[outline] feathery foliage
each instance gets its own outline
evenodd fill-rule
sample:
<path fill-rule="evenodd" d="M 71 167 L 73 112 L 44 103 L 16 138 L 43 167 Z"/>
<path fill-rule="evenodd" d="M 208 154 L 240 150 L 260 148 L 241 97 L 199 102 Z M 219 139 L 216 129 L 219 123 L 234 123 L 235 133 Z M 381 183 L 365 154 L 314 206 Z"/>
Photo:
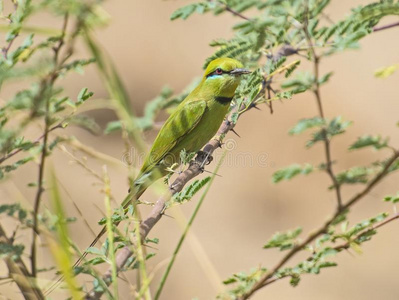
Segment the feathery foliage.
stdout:
<path fill-rule="evenodd" d="M 126 207 L 111 209 L 112 195 L 108 175 L 99 175 L 87 161 L 86 154 L 107 163 L 115 160 L 77 140 L 67 128 L 75 125 L 94 135 L 116 132 L 120 133 L 127 148 L 133 145 L 144 152 L 146 146 L 142 133 L 160 128 L 164 114 L 170 114 L 198 83 L 196 78 L 183 91 L 174 91 L 166 85 L 153 100 L 148 101 L 141 116 L 136 115 L 123 80 L 111 58 L 95 38 L 95 32 L 110 22 L 102 1 L 16 0 L 11 2 L 0 1 L 1 29 L 5 34 L 0 46 L 0 92 L 18 83 L 17 91 L 1 100 L 0 111 L 0 183 L 5 184 L 18 173 L 33 168 L 38 175 L 34 182 L 24 182 L 33 193 L 26 194 L 31 206 L 17 202 L 0 205 L 1 218 L 17 224 L 9 237 L 0 225 L 0 256 L 9 268 L 10 278 L 22 293 L 33 290 L 38 299 L 44 299 L 48 290 L 39 285 L 42 272 L 58 268 L 65 277 L 67 289 L 75 300 L 91 290 L 110 299 L 118 298 L 118 288 L 108 289 L 109 285 L 119 279 L 117 272 L 135 271 L 134 298 L 151 299 L 149 288 L 152 276 L 147 277 L 145 264 L 157 251 L 145 253 L 141 247 L 140 226 L 147 223 L 141 219 L 140 206 L 145 204 L 152 207 L 158 205 L 141 199 Z M 346 133 L 352 122 L 340 116 L 325 117 L 320 90 L 334 79 L 334 70 L 318 71 L 325 58 L 346 51 L 359 49 L 362 40 L 374 32 L 391 28 L 378 25 L 386 16 L 399 16 L 399 2 L 394 0 L 371 1 L 366 5 L 356 7 L 340 20 L 330 20 L 328 16 L 330 0 L 217 0 L 191 3 L 176 10 L 169 18 L 175 22 L 189 22 L 194 14 L 230 15 L 235 18 L 232 37 L 214 39 L 208 44 L 214 52 L 202 62 L 204 69 L 214 58 L 229 57 L 238 59 L 253 72 L 243 79 L 231 104 L 227 123 L 232 127 L 237 123 L 241 115 L 253 108 L 268 107 L 271 113 L 276 109 L 276 102 L 296 101 L 296 94 L 306 93 L 315 97 L 318 114 L 303 116 L 289 131 L 289 135 L 308 138 L 305 148 L 324 152 L 325 159 L 304 164 L 294 163 L 273 173 L 272 182 L 277 183 L 317 171 L 326 173 L 332 182 L 324 190 L 337 198 L 337 208 L 318 230 L 305 235 L 300 227 L 286 232 L 276 232 L 262 248 L 284 251 L 282 259 L 273 267 L 258 266 L 247 272 L 237 272 L 223 282 L 229 289 L 219 295 L 220 299 L 249 299 L 256 291 L 284 278 L 289 278 L 291 286 L 297 286 L 306 274 L 318 274 L 324 269 L 337 266 L 335 259 L 344 249 L 361 254 L 363 244 L 372 239 L 380 227 L 398 218 L 397 212 L 390 216 L 385 212 L 349 227 L 348 221 L 354 204 L 370 192 L 375 185 L 399 169 L 399 152 L 385 135 L 365 134 L 349 145 L 340 145 L 338 136 Z M 68 189 L 59 182 L 54 171 L 47 177 L 48 165 L 54 153 L 67 153 L 73 162 L 94 178 L 95 183 L 104 186 L 107 214 L 98 224 L 107 226 L 108 236 L 104 243 L 87 249 L 88 256 L 79 267 L 71 268 L 74 253 L 81 254 L 82 250 L 73 242 L 69 226 L 76 218 L 68 217 L 64 202 Z M 157 293 L 158 298 L 181 245 L 216 174 L 194 180 L 170 198 L 165 210 L 192 201 L 200 190 L 204 192 L 178 244 Z M 378 154 L 392 153 L 384 158 L 378 157 L 365 166 L 355 166 L 335 172 L 340 163 L 331 149 L 332 142 L 351 152 L 365 148 L 380 150 Z M 80 85 L 77 93 L 67 89 L 66 79 L 72 76 L 84 76 L 87 66 L 96 67 L 108 95 L 107 100 L 97 98 L 88 86 Z M 92 115 L 83 112 L 102 108 L 113 109 L 117 118 L 102 128 Z M 56 262 L 56 266 L 43 265 L 37 259 L 40 239 L 46 239 Z M 399 64 L 393 63 L 374 72 L 376 78 L 395 77 Z M 50 28 L 33 26 L 42 14 L 48 14 L 54 22 Z M 341 190 L 354 184 L 361 191 L 345 201 Z M 194 154 L 182 151 L 180 159 L 183 165 L 193 164 Z M 121 250 L 131 253 L 125 264 L 117 267 L 117 257 Z M 383 199 L 391 206 L 399 202 L 399 196 L 394 191 Z M 27 281 L 21 285 L 10 266 L 16 265 Z M 111 277 L 102 276 L 96 268 L 97 264 L 110 267 Z M 129 183 L 133 182 L 135 171 L 130 163 L 127 167 Z M 289 259 L 297 254 L 307 257 L 292 266 Z M 46 194 L 51 195 L 52 209 L 47 209 L 43 203 Z M 160 242 L 157 238 L 142 237 L 145 244 Z M 75 48 L 82 43 L 88 49 L 86 53 Z M 166 183 L 178 172 L 172 167 Z M 27 257 L 30 261 L 29 268 L 23 265 Z M 82 284 L 91 278 L 90 285 Z"/>

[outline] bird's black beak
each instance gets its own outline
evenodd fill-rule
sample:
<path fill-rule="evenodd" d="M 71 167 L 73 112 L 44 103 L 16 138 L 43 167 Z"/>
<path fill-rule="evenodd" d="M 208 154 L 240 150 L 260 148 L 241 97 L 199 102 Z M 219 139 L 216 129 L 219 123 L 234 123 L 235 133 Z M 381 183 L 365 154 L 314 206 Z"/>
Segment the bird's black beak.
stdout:
<path fill-rule="evenodd" d="M 238 68 L 234 69 L 229 73 L 233 75 L 238 75 L 247 74 L 251 73 L 251 71 L 247 69 L 241 68 Z"/>

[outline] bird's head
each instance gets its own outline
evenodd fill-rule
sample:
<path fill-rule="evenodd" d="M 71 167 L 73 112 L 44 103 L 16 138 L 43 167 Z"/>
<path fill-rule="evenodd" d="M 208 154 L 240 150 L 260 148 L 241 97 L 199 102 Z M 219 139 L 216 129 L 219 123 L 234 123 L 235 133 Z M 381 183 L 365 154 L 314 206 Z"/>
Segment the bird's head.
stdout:
<path fill-rule="evenodd" d="M 219 58 L 210 62 L 206 70 L 201 83 L 202 87 L 210 91 L 214 94 L 218 96 L 229 97 L 233 97 L 236 89 L 240 83 L 241 75 L 252 73 L 248 70 L 243 68 L 242 63 L 234 59 L 228 58 Z"/>

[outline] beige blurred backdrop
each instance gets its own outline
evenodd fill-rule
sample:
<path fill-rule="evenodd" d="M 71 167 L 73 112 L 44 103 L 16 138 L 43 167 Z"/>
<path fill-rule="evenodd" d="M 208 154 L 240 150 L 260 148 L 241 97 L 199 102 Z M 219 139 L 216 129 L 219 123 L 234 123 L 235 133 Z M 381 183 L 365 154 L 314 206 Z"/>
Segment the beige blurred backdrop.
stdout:
<path fill-rule="evenodd" d="M 253 110 L 244 115 L 236 128 L 241 138 L 229 134 L 233 146 L 213 185 L 193 226 L 191 238 L 184 243 L 167 282 L 161 299 L 210 299 L 223 289 L 221 281 L 233 273 L 261 266 L 272 267 L 283 254 L 275 250 L 263 250 L 262 246 L 274 232 L 302 226 L 305 234 L 318 226 L 328 217 L 335 207 L 334 193 L 327 190 L 331 180 L 322 172 L 275 185 L 270 182 L 273 171 L 296 162 L 318 164 L 324 160 L 323 146 L 318 144 L 308 151 L 304 146 L 308 136 L 289 137 L 287 132 L 299 119 L 317 115 L 314 95 L 307 93 L 296 96 L 292 100 L 275 103 L 273 115 L 265 105 L 261 111 Z M 207 45 L 212 39 L 232 37 L 231 25 L 240 20 L 228 14 L 219 17 L 195 15 L 186 21 L 170 21 L 169 17 L 174 10 L 190 1 L 133 1 L 109 1 L 104 5 L 111 18 L 109 26 L 99 31 L 96 36 L 114 60 L 127 88 L 136 114 L 141 115 L 145 103 L 157 95 L 163 86 L 167 84 L 178 92 L 191 82 L 192 78 L 201 75 L 203 62 L 214 50 Z M 392 144 L 399 146 L 396 123 L 399 119 L 398 73 L 384 80 L 374 78 L 373 73 L 378 68 L 399 62 L 399 27 L 372 34 L 361 42 L 361 50 L 346 52 L 324 60 L 321 67 L 322 74 L 334 70 L 332 81 L 321 89 L 326 117 L 341 115 L 346 119 L 355 121 L 346 134 L 333 139 L 332 154 L 337 163 L 333 166 L 337 172 L 358 164 L 366 164 L 389 154 L 365 150 L 349 153 L 345 150 L 357 137 L 366 133 L 390 135 Z M 342 252 L 336 259 L 338 267 L 323 270 L 319 276 L 305 275 L 298 287 L 292 288 L 286 278 L 257 293 L 252 299 L 399 299 L 399 287 L 397 273 L 399 262 L 399 221 L 382 228 L 377 236 L 364 245 L 364 254 Z M 95 206 L 103 208 L 103 197 L 95 179 L 63 153 L 57 152 L 51 160 L 62 186 L 62 193 L 69 216 L 77 216 L 79 221 L 69 226 L 72 237 L 83 249 L 94 238 L 71 203 L 76 202 L 86 219 L 96 231 L 100 229 L 96 222 L 102 215 Z M 149 235 L 160 238 L 156 254 L 148 263 L 148 269 L 153 275 L 153 292 L 181 234 L 177 208 L 167 211 L 173 218 L 164 217 Z M 28 164 L 20 168 L 2 187 L 0 192 L 1 202 L 21 201 L 28 207 L 32 205 L 36 189 L 26 187 L 27 183 L 36 181 L 37 169 Z M 398 190 L 398 175 L 393 175 L 380 184 L 363 200 L 353 208 L 352 223 L 373 216 L 382 211 L 392 212 L 392 206 L 382 202 L 383 197 Z M 119 160 L 124 156 L 124 145 L 119 134 L 93 136 L 83 130 L 70 127 L 64 133 L 74 135 L 84 143 Z M 72 96 L 77 95 L 83 85 L 95 92 L 95 98 L 106 98 L 107 94 L 95 68 L 89 68 L 84 76 L 76 75 L 67 78 L 67 93 Z M 127 169 L 108 165 L 113 193 L 116 200 L 123 199 L 127 190 Z M 352 8 L 370 1 L 345 1 L 335 0 L 326 11 L 335 22 L 346 16 Z M 15 286 L 1 285 L 0 293 L 12 299 L 21 299 Z M 104 110 L 93 115 L 101 125 L 115 118 L 111 111 Z M 198 197 L 181 207 L 187 219 L 191 214 L 197 201 Z M 43 243 L 38 259 L 44 264 L 52 262 Z M 121 299 L 131 299 L 131 292 L 126 284 L 120 283 Z M 88 163 L 96 172 L 101 173 L 102 162 L 88 158 Z M 362 187 L 344 187 L 345 200 Z M 154 194 L 150 192 L 143 197 L 149 201 L 155 200 Z M 154 137 L 153 132 L 146 136 L 149 145 Z M 287 266 L 293 266 L 300 258 L 294 258 Z M 128 273 L 128 277 L 134 285 L 134 273 Z M 207 169 L 212 170 L 216 164 L 211 164 Z M 66 298 L 55 294 L 54 299 Z M 143 216 L 149 210 L 143 207 Z M 207 256 L 211 265 L 204 259 L 203 255 Z M 45 25 L 48 20 L 38 20 Z M 309 68 L 306 63 L 300 68 Z M 50 23 L 58 28 L 60 24 Z"/>

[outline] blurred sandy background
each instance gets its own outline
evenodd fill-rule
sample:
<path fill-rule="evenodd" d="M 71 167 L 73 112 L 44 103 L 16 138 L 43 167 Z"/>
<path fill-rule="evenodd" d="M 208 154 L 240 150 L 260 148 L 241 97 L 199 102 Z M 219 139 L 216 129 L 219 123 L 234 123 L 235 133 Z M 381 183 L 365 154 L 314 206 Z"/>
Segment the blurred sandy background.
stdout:
<path fill-rule="evenodd" d="M 217 178 L 196 220 L 192 231 L 218 274 L 204 273 L 204 263 L 196 260 L 197 251 L 193 252 L 189 241 L 185 242 L 167 282 L 162 299 L 211 299 L 222 289 L 221 281 L 233 273 L 260 266 L 273 267 L 282 254 L 275 250 L 263 250 L 262 246 L 274 232 L 303 226 L 305 234 L 319 225 L 335 207 L 334 193 L 327 191 L 330 181 L 326 174 L 318 173 L 275 185 L 271 184 L 271 174 L 278 169 L 295 162 L 318 164 L 325 159 L 322 145 L 318 145 L 309 150 L 303 148 L 308 136 L 288 137 L 287 132 L 300 118 L 316 116 L 317 112 L 313 95 L 306 93 L 296 97 L 292 100 L 274 104 L 275 113 L 271 116 L 267 107 L 244 114 L 236 128 L 241 137 L 228 136 L 236 141 L 234 149 L 228 153 L 227 162 L 218 173 L 223 176 Z M 212 39 L 232 36 L 231 25 L 240 20 L 227 14 L 217 18 L 210 15 L 193 17 L 186 21 L 169 21 L 170 13 L 189 1 L 110 1 L 104 4 L 112 19 L 109 26 L 96 35 L 113 58 L 128 89 L 135 110 L 139 116 L 145 103 L 157 95 L 165 83 L 178 92 L 191 82 L 193 77 L 201 75 L 203 60 L 213 52 L 208 44 Z M 390 135 L 393 145 L 399 146 L 396 123 L 399 119 L 398 73 L 384 80 L 373 78 L 373 72 L 378 68 L 398 63 L 399 27 L 370 35 L 363 40 L 361 50 L 346 52 L 324 60 L 321 73 L 335 70 L 331 83 L 321 89 L 326 117 L 342 116 L 355 122 L 346 135 L 335 137 L 332 144 L 333 158 L 338 161 L 334 168 L 338 171 L 360 164 L 366 164 L 389 154 L 365 150 L 349 153 L 345 150 L 357 137 L 366 133 Z M 399 222 L 382 228 L 370 243 L 365 243 L 363 255 L 342 253 L 337 257 L 338 267 L 323 270 L 320 276 L 305 276 L 298 287 L 292 288 L 286 278 L 257 293 L 252 299 L 398 299 L 399 287 L 397 276 L 399 240 Z M 68 193 L 63 192 L 69 215 L 79 217 L 71 202 L 71 198 L 78 204 L 85 217 L 96 231 L 101 227 L 95 224 L 102 215 L 95 206 L 103 207 L 103 198 L 94 179 L 62 153 L 57 153 L 52 160 L 59 178 Z M 160 238 L 156 257 L 149 261 L 149 271 L 155 270 L 154 290 L 165 266 L 165 261 L 172 253 L 181 232 L 176 220 L 164 217 L 149 235 Z M 393 175 L 373 190 L 371 194 L 353 208 L 352 221 L 356 222 L 384 211 L 392 211 L 392 207 L 381 200 L 386 194 L 394 194 L 398 189 L 398 175 Z M 1 202 L 10 202 L 17 199 L 28 205 L 33 202 L 35 190 L 25 185 L 36 180 L 37 171 L 31 167 L 21 167 L 0 190 Z M 70 127 L 68 131 L 89 146 L 121 160 L 125 147 L 118 134 L 96 137 L 82 130 Z M 83 77 L 78 75 L 67 78 L 68 93 L 73 96 L 79 92 L 83 84 L 93 91 L 98 99 L 107 97 L 96 70 L 91 67 Z M 109 165 L 113 193 L 116 199 L 122 199 L 127 191 L 126 170 Z M 370 2 L 369 1 L 333 1 L 327 10 L 331 18 L 336 21 L 344 17 L 352 7 Z M 82 221 L 70 226 L 72 236 L 83 249 L 92 240 L 92 235 Z M 19 300 L 16 288 L 5 285 L 0 287 L 0 294 Z M 115 116 L 107 109 L 94 115 L 101 125 Z M 192 214 L 197 198 L 181 208 L 187 218 Z M 100 174 L 102 163 L 89 158 L 89 165 Z M 346 199 L 361 187 L 355 186 L 342 189 Z M 121 283 L 121 299 L 130 299 L 129 288 Z M 48 256 L 44 246 L 39 258 L 42 263 L 49 263 Z M 252 164 L 234 161 L 248 156 L 253 158 Z M 261 155 L 266 158 L 266 164 L 258 165 L 255 160 Z M 155 200 L 154 196 L 147 192 L 144 200 Z M 150 133 L 147 140 L 151 143 L 155 133 Z M 178 212 L 173 209 L 167 212 L 173 216 Z M 128 274 L 133 284 L 135 275 Z M 289 265 L 293 266 L 297 260 L 293 259 Z"/>

